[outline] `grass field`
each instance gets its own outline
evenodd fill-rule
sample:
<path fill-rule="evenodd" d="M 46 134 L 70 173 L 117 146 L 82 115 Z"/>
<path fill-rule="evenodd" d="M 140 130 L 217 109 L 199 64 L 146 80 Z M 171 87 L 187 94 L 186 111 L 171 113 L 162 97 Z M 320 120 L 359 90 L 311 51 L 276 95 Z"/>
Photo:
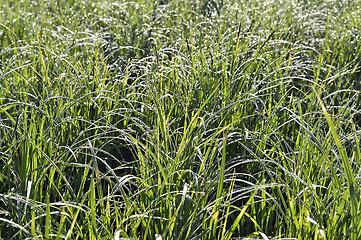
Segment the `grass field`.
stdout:
<path fill-rule="evenodd" d="M 360 199 L 361 167 L 361 90 L 359 65 L 361 61 L 361 1 L 344 0 L 312 1 L 298 0 L 188 0 L 120 0 L 0 0 L 0 239 L 180 239 L 206 239 L 233 240 L 246 238 L 267 239 L 361 239 L 361 203 Z"/>

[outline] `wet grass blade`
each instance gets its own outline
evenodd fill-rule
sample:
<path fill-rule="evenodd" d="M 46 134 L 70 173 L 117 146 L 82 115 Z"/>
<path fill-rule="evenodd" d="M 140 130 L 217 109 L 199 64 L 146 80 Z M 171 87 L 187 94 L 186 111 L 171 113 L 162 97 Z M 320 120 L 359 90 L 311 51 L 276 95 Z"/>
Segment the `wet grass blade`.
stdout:
<path fill-rule="evenodd" d="M 339 153 L 341 157 L 342 165 L 345 172 L 346 177 L 350 196 L 351 210 L 351 229 L 350 240 L 354 240 L 358 239 L 358 198 L 356 194 L 355 188 L 356 184 L 352 171 L 352 167 L 350 161 L 338 135 L 336 129 L 332 120 L 327 110 L 315 89 L 313 88 L 323 112 L 328 124 L 330 131 L 337 146 Z"/>

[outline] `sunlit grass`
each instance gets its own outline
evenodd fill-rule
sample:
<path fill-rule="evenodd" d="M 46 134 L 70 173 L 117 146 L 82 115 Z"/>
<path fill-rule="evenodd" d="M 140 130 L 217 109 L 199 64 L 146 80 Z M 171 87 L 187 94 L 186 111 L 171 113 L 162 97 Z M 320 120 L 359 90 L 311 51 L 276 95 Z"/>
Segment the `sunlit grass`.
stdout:
<path fill-rule="evenodd" d="M 360 4 L 356 1 L 234 1 L 230 0 L 180 1 L 64 1 L 17 1 L 5 0 L 0 5 L 0 239 L 239 239 L 243 237 L 265 239 L 359 239 L 361 235 L 359 219 L 360 211 L 360 73 Z"/>

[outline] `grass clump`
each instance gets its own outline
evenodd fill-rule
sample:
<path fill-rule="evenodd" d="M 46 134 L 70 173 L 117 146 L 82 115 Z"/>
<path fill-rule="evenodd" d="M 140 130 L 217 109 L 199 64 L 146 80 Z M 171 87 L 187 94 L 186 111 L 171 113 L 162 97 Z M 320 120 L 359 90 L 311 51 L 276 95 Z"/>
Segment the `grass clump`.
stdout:
<path fill-rule="evenodd" d="M 6 0 L 0 6 L 0 239 L 238 239 L 243 237 L 267 239 L 359 239 L 361 235 L 358 219 L 360 212 L 360 87 L 359 78 L 360 46 L 359 42 L 360 6 L 356 1 L 234 1 L 230 0 L 184 1 L 61 1 L 18 1 Z"/>

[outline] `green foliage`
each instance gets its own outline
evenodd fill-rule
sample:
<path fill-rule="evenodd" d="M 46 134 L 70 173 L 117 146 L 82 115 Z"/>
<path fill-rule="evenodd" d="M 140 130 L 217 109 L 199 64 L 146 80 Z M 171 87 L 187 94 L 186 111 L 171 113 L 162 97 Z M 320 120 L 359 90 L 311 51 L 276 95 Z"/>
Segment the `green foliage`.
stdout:
<path fill-rule="evenodd" d="M 84 1 L 48 0 L 6 0 L 0 2 L 0 239 L 238 239 L 243 237 L 269 239 L 361 239 L 360 206 L 360 179 L 361 153 L 359 144 L 361 131 L 360 92 L 360 46 L 361 7 L 358 1 L 314 1 L 293 0 L 257 1 L 209 0 L 197 1 L 175 0 L 148 1 L 88 0 Z"/>

